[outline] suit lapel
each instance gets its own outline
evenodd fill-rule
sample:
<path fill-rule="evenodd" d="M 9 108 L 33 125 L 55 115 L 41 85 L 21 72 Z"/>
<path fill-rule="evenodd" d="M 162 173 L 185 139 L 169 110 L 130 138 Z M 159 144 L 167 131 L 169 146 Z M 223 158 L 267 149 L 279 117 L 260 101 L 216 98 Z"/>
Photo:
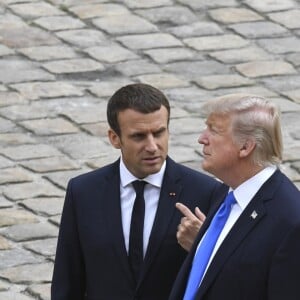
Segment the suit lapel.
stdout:
<path fill-rule="evenodd" d="M 247 236 L 255 226 L 257 226 L 262 219 L 266 215 L 266 211 L 264 202 L 271 199 L 277 184 L 278 183 L 274 182 L 280 173 L 279 171 L 276 171 L 266 183 L 262 187 L 250 202 L 239 218 L 230 231 L 218 250 L 208 269 L 200 287 L 197 293 L 196 299 L 200 299 L 205 293 L 208 288 L 212 285 L 214 280 L 228 259 L 239 245 Z"/>
<path fill-rule="evenodd" d="M 115 254 L 116 260 L 120 266 L 125 270 L 126 276 L 130 278 L 132 275 L 130 271 L 123 233 L 122 221 L 120 199 L 120 186 L 119 159 L 113 166 L 110 173 L 106 178 L 106 184 L 102 197 L 104 199 L 103 210 L 106 217 L 106 224 L 108 224 L 108 228 L 107 233 L 111 236 L 108 240 L 112 241 L 112 250 Z"/>

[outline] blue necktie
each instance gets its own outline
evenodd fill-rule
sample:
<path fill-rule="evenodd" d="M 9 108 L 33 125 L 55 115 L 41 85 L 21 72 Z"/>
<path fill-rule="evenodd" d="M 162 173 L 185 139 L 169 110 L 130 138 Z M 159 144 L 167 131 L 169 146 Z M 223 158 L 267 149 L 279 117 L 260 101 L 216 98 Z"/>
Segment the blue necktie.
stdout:
<path fill-rule="evenodd" d="M 185 294 L 183 300 L 192 300 L 195 296 L 205 271 L 211 255 L 218 238 L 223 228 L 230 213 L 232 204 L 236 201 L 232 191 L 227 196 L 212 220 L 210 225 L 207 230 L 205 235 L 198 249 L 195 254 L 186 289 Z"/>

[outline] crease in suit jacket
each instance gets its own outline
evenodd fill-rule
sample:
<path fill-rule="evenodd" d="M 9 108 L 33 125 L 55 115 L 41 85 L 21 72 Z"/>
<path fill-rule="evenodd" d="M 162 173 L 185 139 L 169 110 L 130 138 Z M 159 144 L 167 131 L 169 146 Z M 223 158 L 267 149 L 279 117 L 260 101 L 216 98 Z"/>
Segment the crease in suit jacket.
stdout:
<path fill-rule="evenodd" d="M 263 185 L 245 209 L 221 245 L 211 263 L 194 300 L 216 300 L 220 299 L 243 300 L 300 300 L 300 192 L 295 185 L 278 169 Z M 202 227 L 190 252 L 182 266 L 173 287 L 169 300 L 182 300 L 194 255 L 198 244 L 209 225 L 211 220 L 227 192 L 229 187 L 223 185 L 216 194 L 217 200 L 216 206 L 212 209 Z M 256 218 L 251 217 L 254 210 L 257 214 Z"/>
<path fill-rule="evenodd" d="M 192 209 L 198 206 L 206 213 L 209 208 L 213 193 L 220 184 L 210 177 L 176 163 L 168 157 L 157 210 L 146 253 L 138 285 L 135 286 L 130 270 L 124 241 L 121 218 L 119 160 L 112 164 L 70 180 L 67 189 L 60 227 L 51 290 L 51 300 L 127 300 L 131 299 L 148 300 L 166 300 L 168 296 L 179 269 L 186 255 L 186 251 L 177 243 L 176 236 L 177 227 L 182 216 L 175 207 L 175 203 L 180 201 Z"/>

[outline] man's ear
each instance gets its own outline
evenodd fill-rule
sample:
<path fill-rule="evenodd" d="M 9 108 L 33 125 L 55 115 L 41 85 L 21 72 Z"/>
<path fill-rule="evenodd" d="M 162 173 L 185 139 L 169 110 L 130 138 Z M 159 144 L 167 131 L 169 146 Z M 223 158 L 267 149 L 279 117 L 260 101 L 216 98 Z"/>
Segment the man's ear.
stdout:
<path fill-rule="evenodd" d="M 255 140 L 253 139 L 247 139 L 242 145 L 239 152 L 240 157 L 243 158 L 248 156 L 251 155 L 254 150 L 256 146 Z"/>
<path fill-rule="evenodd" d="M 114 130 L 110 129 L 108 131 L 108 135 L 110 142 L 114 148 L 119 149 L 121 148 L 121 142 L 120 137 L 116 134 Z"/>

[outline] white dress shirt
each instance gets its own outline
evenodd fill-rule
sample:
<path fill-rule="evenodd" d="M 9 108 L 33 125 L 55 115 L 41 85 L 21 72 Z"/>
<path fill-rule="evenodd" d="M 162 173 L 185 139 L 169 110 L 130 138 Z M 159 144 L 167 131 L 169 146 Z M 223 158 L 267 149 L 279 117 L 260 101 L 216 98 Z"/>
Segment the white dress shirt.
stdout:
<path fill-rule="evenodd" d="M 236 188 L 233 192 L 236 202 L 232 207 L 228 218 L 220 234 L 216 243 L 209 261 L 204 274 L 205 274 L 211 262 L 220 246 L 228 234 L 231 229 L 247 206 L 258 191 L 261 187 L 272 175 L 276 170 L 276 166 L 268 166 L 254 176 L 249 179 Z M 198 246 L 202 243 L 203 236 Z M 228 190 L 231 191 L 232 189 Z M 203 276 L 202 279 L 205 277 Z"/>
<path fill-rule="evenodd" d="M 145 206 L 145 214 L 143 236 L 143 251 L 144 255 L 145 255 L 148 244 L 149 239 L 157 209 L 164 174 L 166 166 L 166 162 L 164 162 L 161 169 L 158 173 L 152 174 L 142 179 L 148 183 L 145 186 L 144 192 Z M 131 220 L 131 216 L 136 194 L 134 189 L 131 183 L 136 180 L 138 180 L 126 167 L 121 157 L 120 164 L 120 188 L 121 208 L 122 222 L 125 245 L 127 252 L 129 248 L 129 237 Z"/>

